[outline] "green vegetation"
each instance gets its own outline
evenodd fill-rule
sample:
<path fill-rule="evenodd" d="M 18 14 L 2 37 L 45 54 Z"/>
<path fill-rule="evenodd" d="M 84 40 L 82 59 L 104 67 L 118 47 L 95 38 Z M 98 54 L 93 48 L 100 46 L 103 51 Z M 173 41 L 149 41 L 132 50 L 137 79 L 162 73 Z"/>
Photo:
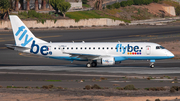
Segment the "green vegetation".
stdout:
<path fill-rule="evenodd" d="M 59 3 L 58 6 L 58 10 L 60 10 L 63 15 L 64 18 L 67 11 L 68 11 L 71 6 L 72 5 L 68 2 L 61 2 L 63 3 Z"/>
<path fill-rule="evenodd" d="M 6 19 L 8 16 L 10 8 L 10 4 L 9 0 L 0 0 L 0 11 L 2 14 L 0 16 L 2 16 L 3 19 Z"/>
<path fill-rule="evenodd" d="M 81 5 L 88 8 L 91 7 L 90 5 L 86 4 L 83 4 Z"/>
<path fill-rule="evenodd" d="M 70 3 L 65 1 L 66 0 L 49 0 L 50 5 L 51 5 L 56 12 L 57 14 L 59 9 L 65 18 L 66 11 L 67 12 L 71 6 L 71 4 Z"/>
<path fill-rule="evenodd" d="M 66 16 L 72 19 L 76 19 L 75 20 L 77 23 L 80 19 L 84 19 L 97 18 L 108 18 L 116 20 L 122 20 L 122 19 L 112 16 L 105 14 L 101 11 L 93 10 L 89 11 L 84 11 L 72 12 L 68 12 L 67 11 Z M 128 20 L 123 20 L 123 21 L 127 22 L 131 22 Z"/>
<path fill-rule="evenodd" d="M 87 4 L 88 1 L 86 0 L 82 0 L 83 5 L 84 4 Z"/>
<path fill-rule="evenodd" d="M 50 14 L 38 13 L 34 10 L 29 10 L 28 12 L 24 11 L 25 12 L 20 12 L 17 14 L 21 17 L 20 18 L 26 19 L 29 18 L 33 18 L 37 19 L 37 22 L 41 22 L 42 23 L 46 22 L 46 19 L 53 19 L 51 15 Z"/>
<path fill-rule="evenodd" d="M 176 14 L 178 17 L 180 14 L 180 5 L 179 5 L 175 8 Z"/>
<path fill-rule="evenodd" d="M 44 81 L 51 82 L 61 82 L 61 80 L 46 80 Z"/>
<path fill-rule="evenodd" d="M 53 8 L 56 12 L 57 14 L 58 12 L 58 5 L 63 2 L 65 2 L 65 0 L 49 0 L 49 3 Z"/>

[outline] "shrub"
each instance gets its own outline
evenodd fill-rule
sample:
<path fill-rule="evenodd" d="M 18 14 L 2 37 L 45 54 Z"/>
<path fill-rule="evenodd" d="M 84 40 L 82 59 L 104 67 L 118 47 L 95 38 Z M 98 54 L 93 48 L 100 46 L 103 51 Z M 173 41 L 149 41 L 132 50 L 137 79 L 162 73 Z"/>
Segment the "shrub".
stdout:
<path fill-rule="evenodd" d="M 87 4 L 88 1 L 86 0 L 82 0 L 83 5 L 84 4 Z"/>
<path fill-rule="evenodd" d="M 90 90 L 91 88 L 91 86 L 90 85 L 86 85 L 84 89 Z"/>
<path fill-rule="evenodd" d="M 155 101 L 160 101 L 160 99 L 155 99 Z"/>
<path fill-rule="evenodd" d="M 121 7 L 126 7 L 127 6 L 127 2 L 126 1 L 122 1 L 120 4 Z"/>
<path fill-rule="evenodd" d="M 134 5 L 134 1 L 132 0 L 128 0 L 126 4 L 128 5 L 126 6 L 129 6 Z"/>
<path fill-rule="evenodd" d="M 137 5 L 142 5 L 143 3 L 143 1 L 141 0 L 134 0 L 134 4 Z"/>
<path fill-rule="evenodd" d="M 173 88 L 171 88 L 170 91 L 172 93 L 174 93 L 176 90 Z"/>
<path fill-rule="evenodd" d="M 106 8 L 111 9 L 114 7 L 111 5 L 107 5 Z"/>
<path fill-rule="evenodd" d="M 174 90 L 179 91 L 180 90 L 178 86 L 172 86 L 171 89 L 173 88 Z"/>
<path fill-rule="evenodd" d="M 101 89 L 101 87 L 99 85 L 95 84 L 90 88 L 93 89 Z"/>
<path fill-rule="evenodd" d="M 180 14 L 180 5 L 175 8 L 176 14 L 177 15 L 179 16 Z"/>
<path fill-rule="evenodd" d="M 158 0 L 153 0 L 153 2 L 158 3 L 160 1 Z"/>
<path fill-rule="evenodd" d="M 119 90 L 124 90 L 124 88 L 118 87 L 115 88 Z"/>
<path fill-rule="evenodd" d="M 111 5 L 113 6 L 113 7 L 117 9 L 120 8 L 120 4 L 121 3 L 117 2 Z"/>
<path fill-rule="evenodd" d="M 128 85 L 124 87 L 124 90 L 135 90 L 137 89 L 133 86 L 135 85 Z"/>
<path fill-rule="evenodd" d="M 153 87 L 151 88 L 145 88 L 146 90 L 151 91 L 162 91 L 167 90 L 163 87 Z"/>

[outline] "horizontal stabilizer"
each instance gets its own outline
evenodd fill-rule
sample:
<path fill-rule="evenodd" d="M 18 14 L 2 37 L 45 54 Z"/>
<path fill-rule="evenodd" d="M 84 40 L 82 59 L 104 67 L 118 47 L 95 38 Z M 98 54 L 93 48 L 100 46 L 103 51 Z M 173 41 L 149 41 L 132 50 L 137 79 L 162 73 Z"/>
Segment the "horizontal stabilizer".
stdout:
<path fill-rule="evenodd" d="M 16 49 L 14 48 L 18 48 L 26 50 L 27 49 L 31 49 L 28 47 L 24 47 L 18 46 L 11 44 L 5 44 L 7 48 L 14 50 Z"/>

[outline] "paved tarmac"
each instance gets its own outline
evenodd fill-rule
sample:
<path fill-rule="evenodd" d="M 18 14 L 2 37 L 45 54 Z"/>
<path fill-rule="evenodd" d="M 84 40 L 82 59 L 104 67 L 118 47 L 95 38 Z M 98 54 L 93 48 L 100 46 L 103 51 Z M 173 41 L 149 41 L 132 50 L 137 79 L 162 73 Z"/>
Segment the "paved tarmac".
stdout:
<path fill-rule="evenodd" d="M 10 44 L 14 43 L 13 35 L 11 31 L 2 31 L 0 34 L 0 85 L 6 86 L 13 84 L 17 86 L 40 86 L 49 84 L 60 85 L 71 88 L 73 83 L 74 87 L 83 87 L 87 84 L 92 84 L 96 83 L 102 85 L 102 86 L 113 87 L 113 84 L 119 84 L 122 86 L 129 84 L 133 84 L 138 87 L 142 88 L 145 87 L 149 87 L 153 85 L 156 86 L 168 86 L 177 85 L 180 83 L 172 83 L 175 77 L 180 78 L 179 74 L 180 72 L 180 60 L 172 60 L 174 59 L 156 61 L 155 68 L 149 68 L 149 61 L 124 61 L 120 64 L 117 64 L 113 66 L 105 66 L 99 65 L 95 68 L 86 68 L 85 66 L 86 62 L 79 62 L 75 61 L 72 65 L 69 61 L 63 61 L 50 59 L 46 58 L 38 57 L 25 56 L 15 51 L 6 49 L 4 44 Z M 84 29 L 80 30 L 75 29 L 67 30 L 43 30 L 33 31 L 34 35 L 47 41 L 58 42 L 68 42 L 73 41 L 77 42 L 81 41 L 90 42 L 104 42 L 111 41 L 109 42 L 121 41 L 126 42 L 130 41 L 161 42 L 167 42 L 176 40 L 180 39 L 180 27 L 146 27 L 142 26 L 137 28 L 131 28 L 121 27 L 113 29 Z M 132 79 L 124 80 L 124 76 L 133 76 L 133 78 L 139 78 L 153 76 L 160 77 L 165 76 L 169 76 L 173 79 L 162 81 L 163 80 L 156 81 L 144 79 Z M 99 79 L 101 77 L 106 77 L 109 79 L 102 82 L 93 82 L 89 79 L 97 78 Z M 63 82 L 47 82 L 44 80 L 63 80 Z M 86 82 L 80 83 L 83 78 Z M 72 82 L 67 81 L 72 79 Z"/>

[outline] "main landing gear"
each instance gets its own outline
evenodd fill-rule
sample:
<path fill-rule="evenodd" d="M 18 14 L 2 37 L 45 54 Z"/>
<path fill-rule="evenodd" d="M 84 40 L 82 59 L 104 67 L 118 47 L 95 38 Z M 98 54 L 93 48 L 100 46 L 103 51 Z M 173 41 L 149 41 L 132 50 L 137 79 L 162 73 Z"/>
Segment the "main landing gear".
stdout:
<path fill-rule="evenodd" d="M 95 61 L 91 61 L 93 62 L 89 62 L 85 65 L 89 68 L 92 67 L 96 67 L 97 66 L 97 62 Z"/>

